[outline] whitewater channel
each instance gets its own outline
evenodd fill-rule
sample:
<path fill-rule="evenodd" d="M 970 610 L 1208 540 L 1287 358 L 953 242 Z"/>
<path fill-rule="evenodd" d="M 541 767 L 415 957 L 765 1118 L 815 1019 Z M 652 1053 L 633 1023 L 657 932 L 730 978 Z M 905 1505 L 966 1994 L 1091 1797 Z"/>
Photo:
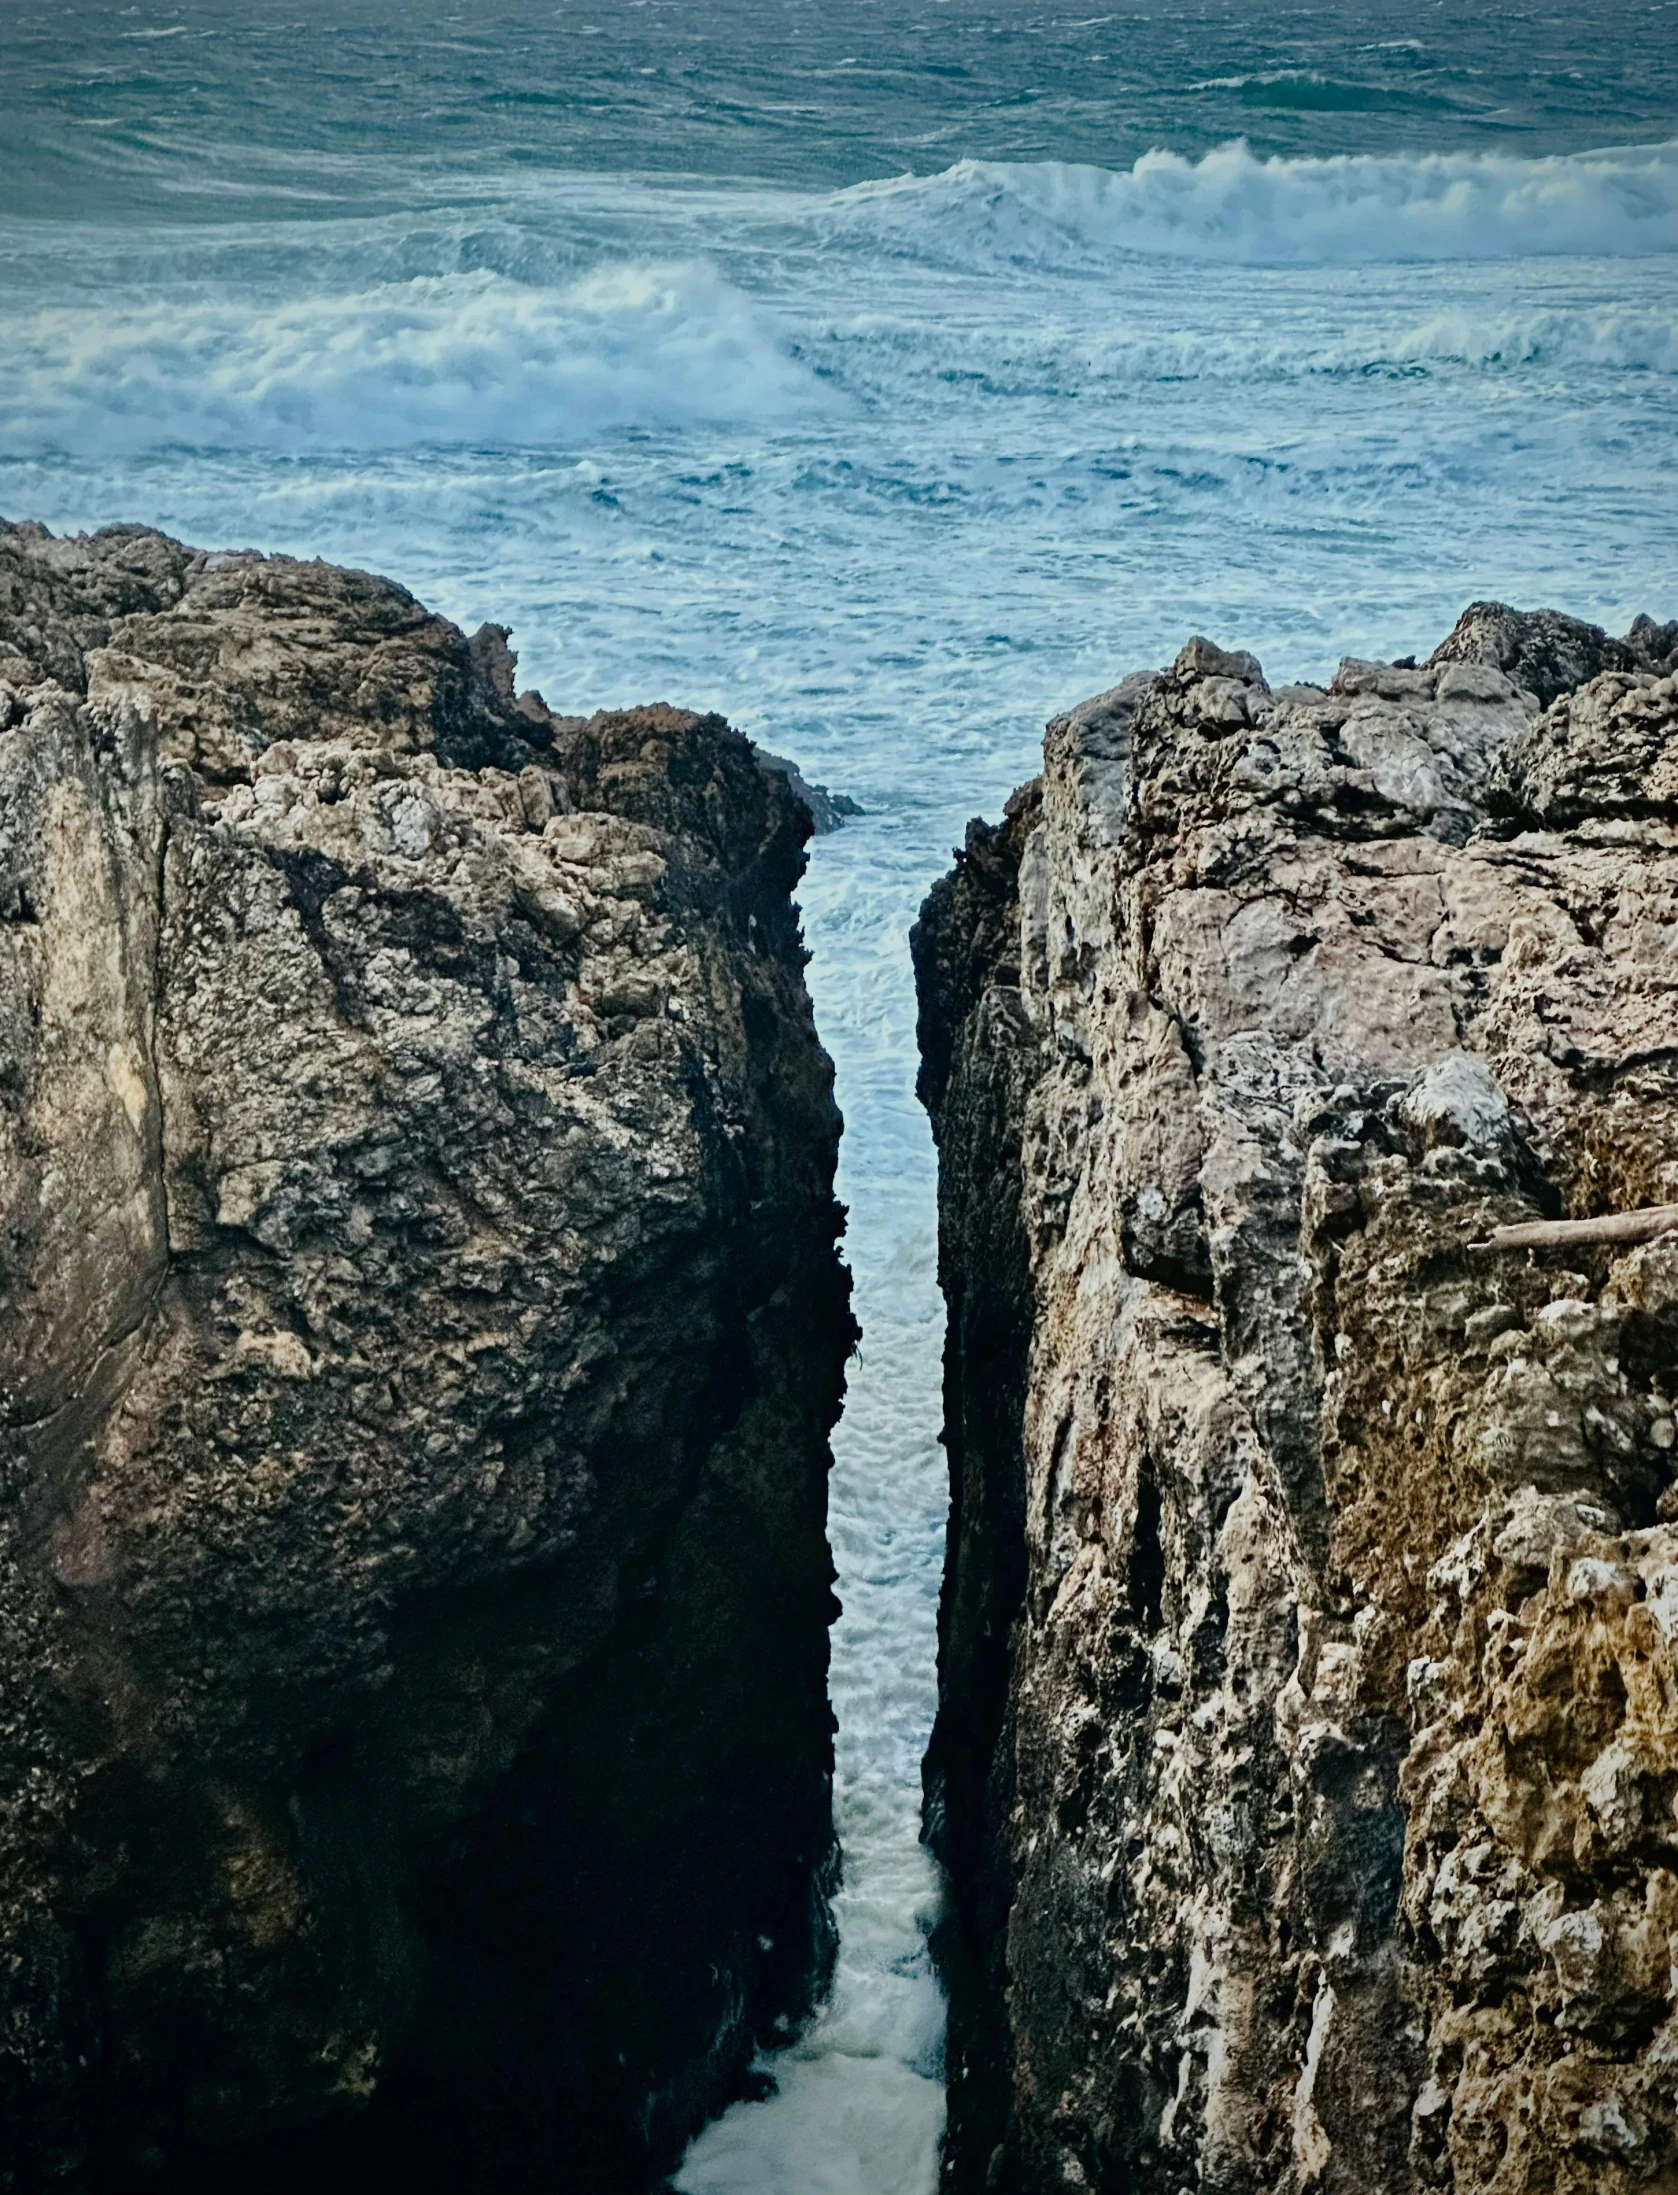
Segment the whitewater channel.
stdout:
<path fill-rule="evenodd" d="M 835 1822 L 843 1857 L 837 1966 L 831 1995 L 799 2042 L 766 2062 L 776 2093 L 737 2105 L 696 2139 L 675 2181 L 685 2195 L 931 2195 L 943 2118 L 943 2001 L 926 1946 L 940 1896 L 936 1867 L 920 1840 L 920 1765 L 935 1708 L 935 1634 L 947 1498 L 946 1466 L 939 1440 L 943 1303 L 936 1284 L 935 1169 L 928 1125 L 914 1097 L 914 1005 L 905 940 L 922 881 L 902 857 L 900 820 L 870 815 L 816 841 L 801 897 L 812 960 L 807 974 L 845 1118 L 838 1190 L 849 1211 L 845 1244 L 863 1336 L 835 1437 L 828 1520 L 843 1611 L 833 1630 L 830 1688 L 836 1719 Z"/>

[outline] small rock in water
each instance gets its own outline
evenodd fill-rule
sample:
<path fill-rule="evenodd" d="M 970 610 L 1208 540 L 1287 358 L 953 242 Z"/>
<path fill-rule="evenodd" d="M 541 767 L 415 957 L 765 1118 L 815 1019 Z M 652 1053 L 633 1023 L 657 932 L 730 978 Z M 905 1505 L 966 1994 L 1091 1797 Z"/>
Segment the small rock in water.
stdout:
<path fill-rule="evenodd" d="M 835 793 L 806 779 L 796 763 L 759 746 L 755 750 L 759 764 L 766 772 L 782 777 L 810 815 L 812 828 L 816 835 L 826 835 L 840 828 L 846 819 L 860 816 L 865 812 L 855 799 L 843 793 Z"/>

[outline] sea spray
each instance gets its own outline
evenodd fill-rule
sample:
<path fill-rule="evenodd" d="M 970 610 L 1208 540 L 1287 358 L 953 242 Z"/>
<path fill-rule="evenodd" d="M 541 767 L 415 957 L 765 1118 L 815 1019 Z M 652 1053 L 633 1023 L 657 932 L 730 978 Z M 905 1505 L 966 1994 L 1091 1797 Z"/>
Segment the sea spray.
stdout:
<path fill-rule="evenodd" d="M 1540 159 L 1499 154 L 1267 159 L 1237 140 L 1194 160 L 1168 150 L 1149 151 L 1125 171 L 1056 162 L 1018 164 L 965 160 L 938 174 L 856 186 L 833 204 L 834 227 L 870 229 L 884 246 L 978 269 L 991 264 L 1085 267 L 1129 252 L 1232 264 L 1363 264 L 1506 259 L 1538 255 L 1647 256 L 1678 251 L 1678 142 Z"/>

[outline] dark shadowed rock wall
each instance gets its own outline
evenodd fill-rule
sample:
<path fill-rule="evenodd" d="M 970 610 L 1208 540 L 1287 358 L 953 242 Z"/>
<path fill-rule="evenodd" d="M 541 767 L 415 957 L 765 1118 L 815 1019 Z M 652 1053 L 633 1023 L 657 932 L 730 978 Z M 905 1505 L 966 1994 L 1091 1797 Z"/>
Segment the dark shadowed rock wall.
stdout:
<path fill-rule="evenodd" d="M 942 1953 L 952 1993 L 949 2189 L 1376 2195 L 1613 2195 L 1678 2186 L 1678 1238 L 1488 1251 L 1492 1228 L 1678 1201 L 1678 631 L 1641 623 L 1623 643 L 1562 618 L 1478 605 L 1426 667 L 1346 663 L 1330 690 L 1268 687 L 1255 660 L 1202 642 L 1049 725 L 1043 774 L 994 830 L 978 824 L 917 930 L 925 1094 L 938 1136 L 952 1514 L 927 1824 L 955 1882 Z"/>
<path fill-rule="evenodd" d="M 293 2186 L 421 2159 L 441 2186 L 641 2187 L 740 2082 L 753 2048 L 806 2008 L 829 1955 L 828 1444 L 852 1333 L 831 1188 L 839 1123 L 805 991 L 792 892 L 810 822 L 789 786 L 720 720 L 661 707 L 574 721 L 518 696 L 502 631 L 466 638 L 387 582 L 317 564 L 199 554 L 139 529 L 62 542 L 27 526 L 0 532 L 0 2185 L 121 2188 L 160 2173 L 256 2187 L 268 2156 L 300 2159 Z"/>

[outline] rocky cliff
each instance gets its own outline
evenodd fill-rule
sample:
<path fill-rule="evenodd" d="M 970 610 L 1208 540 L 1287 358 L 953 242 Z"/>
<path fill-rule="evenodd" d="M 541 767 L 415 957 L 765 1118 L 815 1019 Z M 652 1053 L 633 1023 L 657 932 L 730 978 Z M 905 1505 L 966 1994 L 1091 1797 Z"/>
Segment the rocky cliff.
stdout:
<path fill-rule="evenodd" d="M 838 1119 L 807 999 L 791 898 L 810 821 L 786 780 L 719 720 L 664 707 L 566 720 L 515 689 L 503 631 L 466 638 L 388 582 L 318 564 L 201 554 L 133 528 L 77 540 L 0 527 L 0 2185 L 115 2188 L 198 2173 L 204 2185 L 393 2184 L 389 2168 L 454 2189 L 642 2187 L 812 1993 L 829 1952 L 826 1463 L 851 1330 L 832 1190 Z"/>
<path fill-rule="evenodd" d="M 978 824 L 917 929 L 925 1095 L 939 1140 L 951 1521 L 927 1824 L 955 1884 L 941 1951 L 952 1991 L 950 2190 L 1501 2195 L 1623 2195 L 1678 2183 L 1678 1233 L 1543 1225 L 1537 1245 L 1492 1240 L 1518 1222 L 1578 1222 L 1678 1202 L 1678 632 L 1643 622 L 1621 643 L 1571 620 L 1477 605 L 1426 666 L 1347 662 L 1329 689 L 1268 686 L 1255 659 L 1195 640 L 1162 675 L 1134 677 L 1048 726 L 1043 773 L 994 829 Z"/>

